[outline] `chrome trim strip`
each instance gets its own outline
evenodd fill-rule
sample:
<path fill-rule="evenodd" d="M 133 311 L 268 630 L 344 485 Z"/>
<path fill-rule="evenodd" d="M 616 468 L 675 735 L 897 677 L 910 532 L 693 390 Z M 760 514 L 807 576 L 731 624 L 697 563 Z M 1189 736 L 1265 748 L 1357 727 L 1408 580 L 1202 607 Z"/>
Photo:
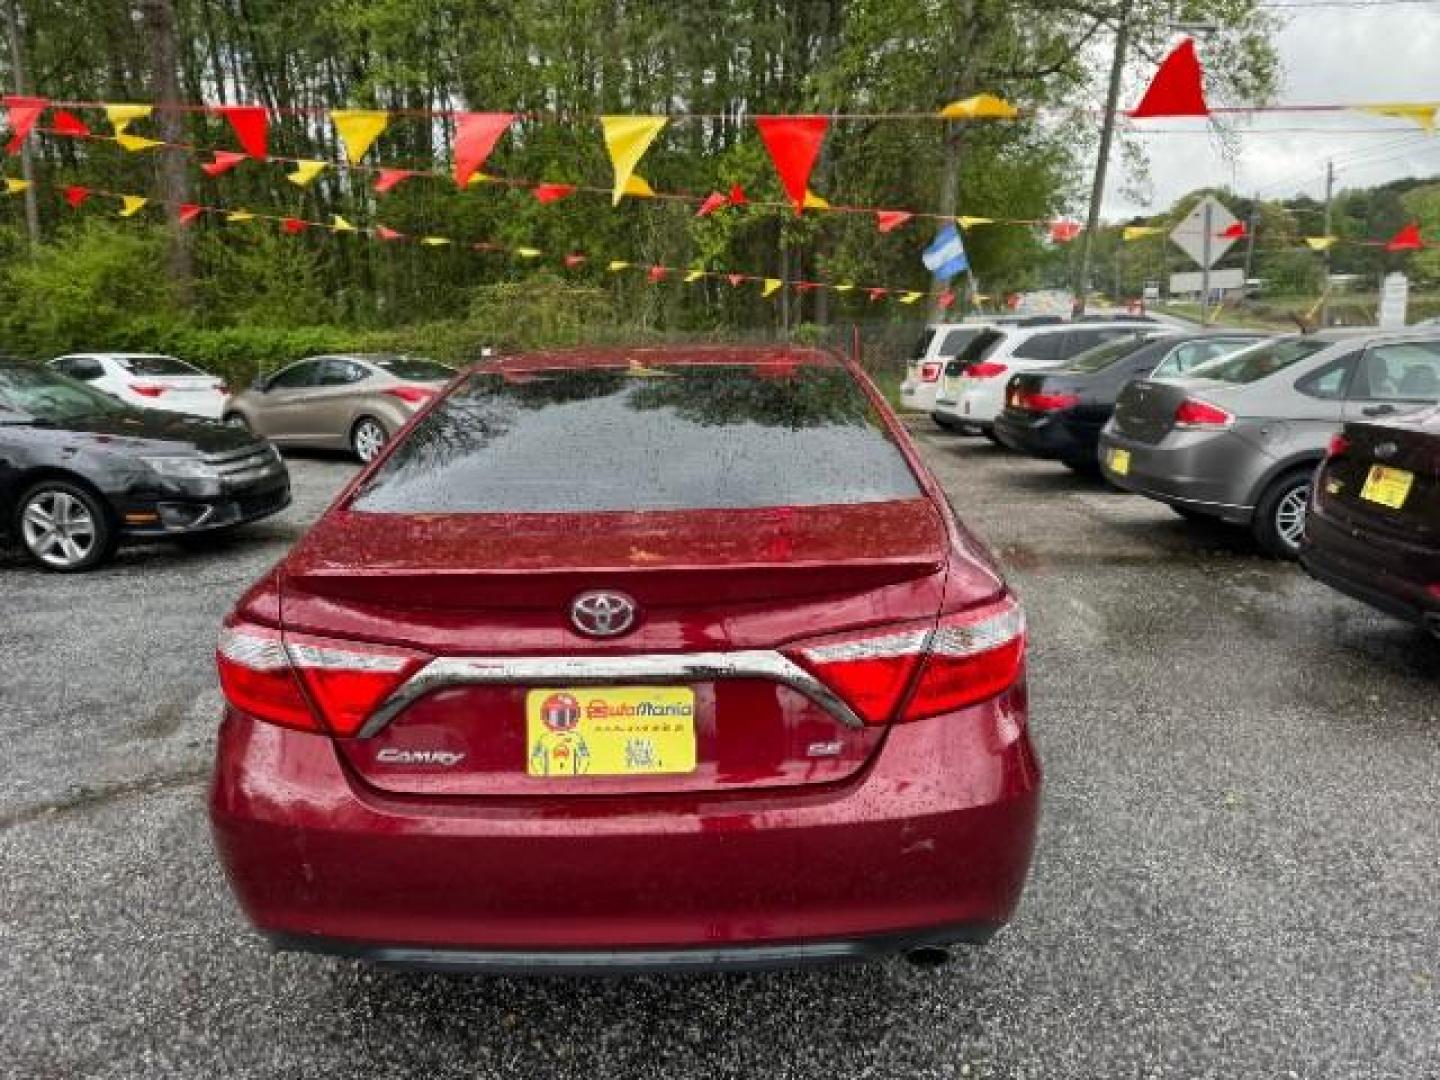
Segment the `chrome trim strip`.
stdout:
<path fill-rule="evenodd" d="M 459 685 L 536 684 L 542 685 L 667 684 L 747 678 L 762 678 L 781 683 L 801 693 L 848 727 L 863 728 L 863 721 L 840 697 L 813 675 L 774 650 L 755 650 L 730 652 L 580 657 L 441 657 L 430 662 L 390 696 L 366 722 L 356 737 L 373 738 L 399 713 L 426 694 L 446 686 Z"/>

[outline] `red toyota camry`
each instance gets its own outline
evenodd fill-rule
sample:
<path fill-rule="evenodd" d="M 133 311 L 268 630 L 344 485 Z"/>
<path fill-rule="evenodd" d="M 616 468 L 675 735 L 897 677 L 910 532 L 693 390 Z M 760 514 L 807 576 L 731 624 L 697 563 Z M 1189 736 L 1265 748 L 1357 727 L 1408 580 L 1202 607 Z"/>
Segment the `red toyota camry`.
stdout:
<path fill-rule="evenodd" d="M 1027 730 L 1024 616 L 989 555 L 958 521 L 897 421 L 859 368 L 824 352 L 791 348 L 666 348 L 511 357 L 461 375 L 346 489 L 296 548 L 244 596 L 222 629 L 217 658 L 226 705 L 210 806 L 218 847 L 244 911 L 277 947 L 335 953 L 400 965 L 482 971 L 566 971 L 777 966 L 906 952 L 932 958 L 952 943 L 984 940 L 1011 916 L 1023 888 L 1037 822 L 1040 773 Z"/>

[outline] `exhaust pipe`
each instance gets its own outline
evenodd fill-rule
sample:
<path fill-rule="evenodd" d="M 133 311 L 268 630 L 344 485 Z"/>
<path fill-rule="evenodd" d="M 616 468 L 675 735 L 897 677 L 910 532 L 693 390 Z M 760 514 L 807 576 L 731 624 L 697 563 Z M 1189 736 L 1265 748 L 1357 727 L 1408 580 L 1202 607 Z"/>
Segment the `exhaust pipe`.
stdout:
<path fill-rule="evenodd" d="M 940 967 L 948 963 L 952 958 L 950 949 L 944 946 L 936 945 L 928 945 L 914 948 L 906 951 L 903 956 L 909 964 L 917 968 L 932 969 Z"/>

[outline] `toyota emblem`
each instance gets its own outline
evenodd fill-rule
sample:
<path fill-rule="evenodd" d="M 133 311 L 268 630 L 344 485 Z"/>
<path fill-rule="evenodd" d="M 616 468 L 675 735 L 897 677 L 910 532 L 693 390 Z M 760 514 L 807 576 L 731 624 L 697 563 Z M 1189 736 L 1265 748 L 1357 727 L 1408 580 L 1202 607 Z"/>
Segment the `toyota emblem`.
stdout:
<path fill-rule="evenodd" d="M 1388 460 L 1396 456 L 1399 452 L 1399 447 L 1397 443 L 1387 441 L 1375 445 L 1373 449 L 1373 455 L 1376 459 L 1383 460 Z"/>
<path fill-rule="evenodd" d="M 594 637 L 614 637 L 625 633 L 633 627 L 637 614 L 637 607 L 634 600 L 622 593 L 610 591 L 592 591 L 579 594 L 571 604 L 570 615 L 572 623 L 579 632 Z"/>

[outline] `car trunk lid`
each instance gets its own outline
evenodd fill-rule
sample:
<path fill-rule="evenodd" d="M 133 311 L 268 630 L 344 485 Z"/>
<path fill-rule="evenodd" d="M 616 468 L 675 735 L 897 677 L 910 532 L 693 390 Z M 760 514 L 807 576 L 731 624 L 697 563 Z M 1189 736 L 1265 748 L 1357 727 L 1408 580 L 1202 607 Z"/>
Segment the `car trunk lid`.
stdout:
<path fill-rule="evenodd" d="M 1176 413 L 1182 403 L 1191 397 L 1229 409 L 1227 402 L 1233 395 L 1233 386 L 1211 380 L 1186 379 L 1136 379 L 1123 388 L 1117 399 L 1114 417 L 1116 428 L 1122 435 L 1142 443 L 1155 444 L 1163 440 L 1175 427 Z"/>
<path fill-rule="evenodd" d="M 1353 423 L 1344 428 L 1345 451 L 1327 460 L 1318 487 L 1326 511 L 1345 524 L 1361 526 L 1404 542 L 1431 545 L 1440 537 L 1440 413 L 1432 412 L 1426 417 L 1382 424 Z"/>

